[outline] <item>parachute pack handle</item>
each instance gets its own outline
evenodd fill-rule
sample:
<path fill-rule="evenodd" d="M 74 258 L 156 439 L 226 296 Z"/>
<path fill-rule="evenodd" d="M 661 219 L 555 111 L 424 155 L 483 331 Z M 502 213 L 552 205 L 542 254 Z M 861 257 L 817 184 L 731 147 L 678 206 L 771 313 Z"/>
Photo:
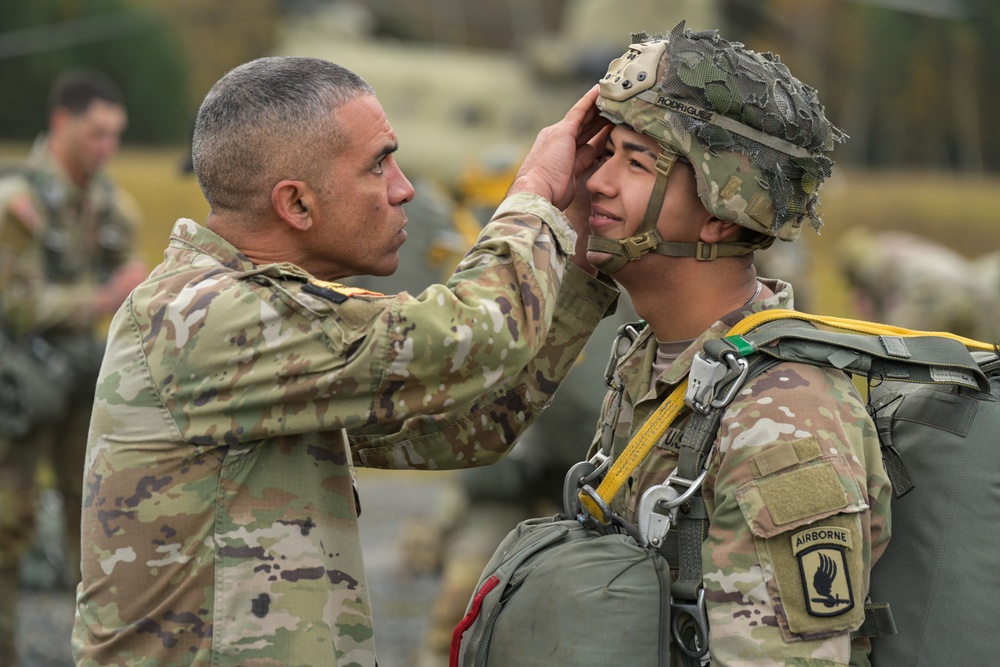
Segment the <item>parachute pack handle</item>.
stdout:
<path fill-rule="evenodd" d="M 876 638 L 890 637 L 897 634 L 896 624 L 888 604 L 871 602 L 870 598 L 865 601 L 864 608 L 865 614 L 864 619 L 860 627 L 851 633 L 851 639 L 859 637 Z"/>

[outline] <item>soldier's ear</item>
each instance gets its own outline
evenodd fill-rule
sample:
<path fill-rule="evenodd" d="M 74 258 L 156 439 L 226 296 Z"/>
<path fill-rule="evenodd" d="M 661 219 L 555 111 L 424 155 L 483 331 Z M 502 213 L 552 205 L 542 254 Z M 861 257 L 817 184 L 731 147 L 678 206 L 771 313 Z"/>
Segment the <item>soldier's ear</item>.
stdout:
<path fill-rule="evenodd" d="M 311 212 L 315 198 L 313 191 L 304 181 L 284 180 L 276 184 L 272 190 L 271 197 L 272 206 L 275 212 L 281 220 L 291 227 L 299 231 L 305 231 L 311 228 L 313 221 Z"/>
<path fill-rule="evenodd" d="M 73 114 L 65 107 L 56 107 L 50 112 L 49 121 L 49 128 L 50 132 L 58 132 L 73 118 Z"/>
<path fill-rule="evenodd" d="M 733 241 L 737 240 L 742 228 L 740 225 L 730 221 L 724 221 L 713 216 L 701 229 L 700 240 L 705 243 L 716 243 Z"/>

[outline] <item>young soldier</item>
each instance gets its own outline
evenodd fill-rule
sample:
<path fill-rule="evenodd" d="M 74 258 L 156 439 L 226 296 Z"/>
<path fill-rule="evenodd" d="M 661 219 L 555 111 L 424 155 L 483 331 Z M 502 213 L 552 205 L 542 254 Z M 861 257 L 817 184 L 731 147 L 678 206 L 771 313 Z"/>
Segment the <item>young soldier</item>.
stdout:
<path fill-rule="evenodd" d="M 643 323 L 617 363 L 604 417 L 612 456 L 618 456 L 651 414 L 689 373 L 695 353 L 752 312 L 793 306 L 792 287 L 782 280 L 759 281 L 752 264 L 753 252 L 797 237 L 804 223 L 819 227 L 817 190 L 833 166 L 827 154 L 844 135 L 828 122 L 813 90 L 795 79 L 774 55 L 755 53 L 712 32 L 691 33 L 680 24 L 666 37 L 635 34 L 627 54 L 614 62 L 600 84 L 599 109 L 615 123 L 602 162 L 586 183 L 591 199 L 589 261 L 625 287 Z M 714 443 L 702 489 L 709 528 L 701 544 L 702 577 L 708 648 L 712 665 L 853 665 L 850 633 L 861 624 L 871 565 L 885 549 L 888 537 L 889 484 L 881 462 L 876 432 L 850 379 L 841 372 L 782 362 L 750 381 L 729 405 Z M 637 522 L 637 504 L 648 489 L 665 481 L 678 467 L 681 422 L 653 447 L 610 504 L 610 510 L 628 522 Z M 671 665 L 701 664 L 671 640 Z M 866 662 L 860 646 L 853 660 Z"/>

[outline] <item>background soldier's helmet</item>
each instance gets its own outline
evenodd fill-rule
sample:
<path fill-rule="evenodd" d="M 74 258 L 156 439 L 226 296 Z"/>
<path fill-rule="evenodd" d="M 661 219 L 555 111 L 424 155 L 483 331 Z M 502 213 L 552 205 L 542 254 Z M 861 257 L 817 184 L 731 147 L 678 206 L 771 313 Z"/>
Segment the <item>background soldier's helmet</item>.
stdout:
<path fill-rule="evenodd" d="M 599 109 L 609 118 L 655 138 L 665 150 L 681 155 L 695 168 L 699 198 L 713 215 L 773 238 L 792 240 L 798 237 L 805 219 L 817 230 L 822 223 L 817 211 L 819 186 L 831 173 L 833 162 L 825 155 L 847 136 L 827 120 L 814 90 L 793 77 L 776 55 L 749 51 L 742 44 L 721 39 L 716 31 L 691 32 L 680 22 L 667 37 L 634 33 L 629 51 L 611 63 L 608 73 L 600 82 Z"/>

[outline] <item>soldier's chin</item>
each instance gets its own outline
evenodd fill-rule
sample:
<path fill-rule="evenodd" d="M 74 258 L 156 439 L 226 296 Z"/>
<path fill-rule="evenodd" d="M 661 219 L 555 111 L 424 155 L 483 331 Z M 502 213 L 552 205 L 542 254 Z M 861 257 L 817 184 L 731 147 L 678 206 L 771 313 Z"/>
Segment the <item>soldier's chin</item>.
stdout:
<path fill-rule="evenodd" d="M 587 250 L 586 255 L 586 261 L 596 268 L 613 257 L 611 254 L 593 250 Z"/>
<path fill-rule="evenodd" d="M 370 275 L 378 277 L 383 277 L 392 275 L 399 269 L 399 255 L 396 251 L 393 255 L 391 260 L 388 260 L 381 265 L 372 269 Z"/>

